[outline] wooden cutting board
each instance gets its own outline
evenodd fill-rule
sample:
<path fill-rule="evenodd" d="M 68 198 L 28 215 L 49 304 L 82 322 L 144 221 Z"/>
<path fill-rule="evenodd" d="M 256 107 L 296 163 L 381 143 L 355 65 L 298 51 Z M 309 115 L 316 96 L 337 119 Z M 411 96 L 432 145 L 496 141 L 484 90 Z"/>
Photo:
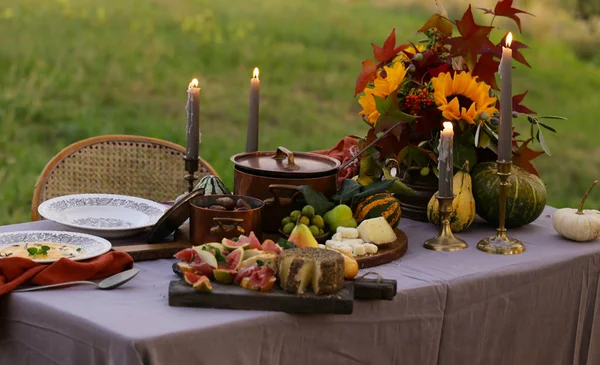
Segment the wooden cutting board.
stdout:
<path fill-rule="evenodd" d="M 121 240 L 111 240 L 112 248 L 115 251 L 125 252 L 132 256 L 134 262 L 169 258 L 173 258 L 174 254 L 186 248 L 192 247 L 188 233 L 188 225 L 184 225 L 173 234 L 167 238 L 163 242 L 148 244 L 146 242 L 146 234 L 141 235 Z"/>
<path fill-rule="evenodd" d="M 395 242 L 379 246 L 377 254 L 368 254 L 364 256 L 356 257 L 360 270 L 361 269 L 372 267 L 388 263 L 398 259 L 406 253 L 408 246 L 408 238 L 404 231 L 397 228 L 393 231 L 395 231 L 397 238 Z"/>
<path fill-rule="evenodd" d="M 354 287 L 354 299 L 371 300 L 393 300 L 397 292 L 397 281 L 395 280 L 382 278 L 378 273 L 371 272 L 360 276 L 352 280 L 347 281 L 348 284 L 352 284 Z M 172 269 L 175 274 L 181 278 L 183 278 L 183 273 L 176 262 L 172 264 Z M 374 275 L 378 276 L 377 279 L 366 277 L 369 275 Z"/>
<path fill-rule="evenodd" d="M 354 288 L 351 283 L 346 283 L 343 289 L 334 294 L 317 296 L 311 293 L 306 293 L 300 296 L 287 293 L 276 286 L 270 292 L 260 292 L 243 288 L 235 285 L 224 285 L 212 282 L 212 292 L 198 292 L 183 280 L 170 281 L 169 290 L 169 306 L 249 310 L 256 310 L 275 311 L 298 314 L 351 314 L 353 310 Z"/>

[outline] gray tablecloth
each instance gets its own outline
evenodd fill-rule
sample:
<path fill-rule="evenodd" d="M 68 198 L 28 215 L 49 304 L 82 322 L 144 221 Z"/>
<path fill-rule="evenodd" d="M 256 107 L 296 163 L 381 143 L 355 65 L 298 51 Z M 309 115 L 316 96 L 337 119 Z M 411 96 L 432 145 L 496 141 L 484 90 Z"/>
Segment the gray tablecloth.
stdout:
<path fill-rule="evenodd" d="M 118 290 L 102 291 L 83 286 L 51 291 L 10 294 L 0 298 L 0 364 L 119 364 L 364 364 L 515 365 L 600 364 L 600 242 L 582 244 L 566 241 L 555 234 L 550 221 L 551 207 L 537 221 L 523 228 L 510 231 L 511 235 L 523 241 L 527 248 L 525 253 L 512 256 L 501 256 L 482 253 L 475 248 L 477 240 L 495 233 L 489 226 L 476 225 L 461 235 L 471 246 L 466 250 L 449 253 L 434 252 L 422 248 L 422 242 L 436 233 L 432 225 L 404 219 L 400 226 L 409 236 L 409 249 L 403 259 L 375 268 L 385 276 L 398 280 L 398 293 L 394 301 L 356 301 L 353 315 L 303 316 L 272 312 L 244 311 L 169 307 L 167 301 L 168 282 L 176 277 L 171 271 L 172 259 L 138 263 L 141 272 L 133 281 Z M 1 227 L 0 231 L 59 228 L 49 221 Z"/>

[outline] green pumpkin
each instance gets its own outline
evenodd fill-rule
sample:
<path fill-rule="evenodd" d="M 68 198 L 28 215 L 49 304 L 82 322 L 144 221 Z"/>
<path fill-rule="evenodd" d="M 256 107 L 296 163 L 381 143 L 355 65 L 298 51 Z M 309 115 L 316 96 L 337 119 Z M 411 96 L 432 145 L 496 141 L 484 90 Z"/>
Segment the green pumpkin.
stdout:
<path fill-rule="evenodd" d="M 387 220 L 391 227 L 395 228 L 399 224 L 401 217 L 401 211 L 400 202 L 392 194 L 386 193 L 378 193 L 366 197 L 359 202 L 355 210 L 354 215 L 355 220 L 359 223 L 366 219 L 374 218 L 382 216 Z"/>
<path fill-rule="evenodd" d="M 205 190 L 204 195 L 219 195 L 232 194 L 229 190 L 221 180 L 217 177 L 213 175 L 204 175 L 198 184 L 195 189 L 203 188 Z"/>
<path fill-rule="evenodd" d="M 540 178 L 513 164 L 511 174 L 508 180 L 506 206 L 506 215 L 505 226 L 509 228 L 518 227 L 531 223 L 540 216 L 546 204 L 547 196 L 545 185 Z M 491 224 L 497 227 L 499 219 L 499 184 L 500 180 L 497 174 L 497 166 L 495 162 L 485 162 L 476 165 L 471 174 L 473 182 L 473 193 L 476 203 L 476 210 L 477 214 Z"/>

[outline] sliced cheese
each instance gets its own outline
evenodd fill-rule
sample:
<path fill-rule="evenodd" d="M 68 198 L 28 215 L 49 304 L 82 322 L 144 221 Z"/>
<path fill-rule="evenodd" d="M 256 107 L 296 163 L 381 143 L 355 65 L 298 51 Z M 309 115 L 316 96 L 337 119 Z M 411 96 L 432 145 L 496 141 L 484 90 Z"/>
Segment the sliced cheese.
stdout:
<path fill-rule="evenodd" d="M 352 254 L 353 252 L 353 248 L 348 245 L 343 244 L 336 247 L 334 247 L 341 251 L 348 252 L 346 253 Z"/>
<path fill-rule="evenodd" d="M 365 243 L 364 246 L 366 253 L 370 254 L 374 254 L 377 253 L 378 249 L 379 248 L 375 245 L 371 243 Z"/>
<path fill-rule="evenodd" d="M 341 243 L 343 242 L 331 240 L 327 240 L 325 243 L 325 246 L 328 247 L 337 247 L 343 244 Z"/>
<path fill-rule="evenodd" d="M 335 233 L 331 238 L 331 240 L 336 241 L 340 241 L 340 243 L 343 239 L 342 235 L 339 233 Z"/>
<path fill-rule="evenodd" d="M 362 245 L 355 245 L 353 248 L 353 254 L 357 256 L 362 256 L 366 254 L 366 251 L 364 245 L 360 244 Z"/>
<path fill-rule="evenodd" d="M 336 233 L 337 233 L 341 234 L 342 238 L 357 238 L 359 237 L 359 233 L 356 228 L 346 227 L 337 227 Z"/>
<path fill-rule="evenodd" d="M 396 234 L 392 228 L 384 217 L 376 217 L 378 218 L 367 219 L 362 222 L 357 228 L 360 237 L 363 241 L 372 243 L 378 245 L 394 242 L 397 238 Z"/>
<path fill-rule="evenodd" d="M 355 238 L 353 239 L 344 239 L 342 242 L 342 244 L 349 245 L 347 246 L 353 247 L 357 245 L 363 245 L 364 243 L 365 242 L 361 239 L 359 238 Z"/>

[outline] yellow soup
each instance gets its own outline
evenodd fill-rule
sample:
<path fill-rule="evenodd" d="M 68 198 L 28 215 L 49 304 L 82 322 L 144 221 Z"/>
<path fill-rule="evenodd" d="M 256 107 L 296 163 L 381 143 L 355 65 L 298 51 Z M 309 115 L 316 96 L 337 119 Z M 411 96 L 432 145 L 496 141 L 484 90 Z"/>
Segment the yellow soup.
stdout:
<path fill-rule="evenodd" d="M 79 247 L 72 245 L 47 242 L 32 242 L 28 243 L 17 244 L 0 249 L 0 258 L 9 257 L 20 257 L 41 260 L 56 260 L 62 257 L 71 258 L 75 258 L 84 254 L 84 250 Z"/>

